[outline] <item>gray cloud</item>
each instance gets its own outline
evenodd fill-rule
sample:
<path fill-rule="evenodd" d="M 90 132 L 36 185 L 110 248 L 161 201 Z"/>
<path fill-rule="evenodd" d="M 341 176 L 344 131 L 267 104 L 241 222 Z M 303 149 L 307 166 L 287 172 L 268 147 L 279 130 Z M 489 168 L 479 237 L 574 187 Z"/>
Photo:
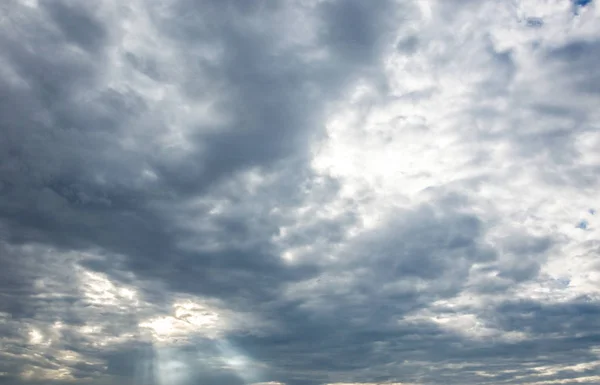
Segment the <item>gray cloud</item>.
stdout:
<path fill-rule="evenodd" d="M 581 274 L 556 279 L 553 266 L 563 253 L 574 253 L 586 263 L 598 254 L 593 235 L 597 225 L 588 204 L 564 230 L 539 212 L 538 186 L 551 186 L 557 194 L 596 188 L 599 165 L 589 160 L 595 137 L 593 101 L 596 95 L 597 35 L 534 47 L 501 48 L 492 30 L 467 36 L 454 26 L 475 24 L 486 8 L 475 2 L 428 7 L 409 1 L 386 1 L 375 4 L 352 0 L 280 2 L 194 1 L 94 5 L 76 1 L 56 0 L 44 2 L 11 1 L 0 23 L 0 349 L 0 384 L 250 384 L 277 381 L 285 384 L 384 383 L 453 384 L 532 383 L 599 376 L 596 296 Z M 376 180 L 355 188 L 349 178 L 314 166 L 329 142 L 354 139 L 330 128 L 336 124 L 351 127 L 366 135 L 332 169 L 358 164 L 355 180 Z M 369 147 L 385 126 L 387 142 L 404 141 L 401 151 L 370 168 Z M 548 96 L 551 78 L 582 103 L 567 103 Z M 386 173 L 404 162 L 415 168 L 415 179 L 393 179 L 408 171 Z M 535 184 L 530 196 L 515 197 L 515 182 Z M 543 26 L 518 32 L 524 36 L 553 27 L 551 19 L 540 16 Z M 412 151 L 423 142 L 434 146 L 433 162 L 426 164 L 432 151 Z M 545 62 L 536 78 L 528 68 L 527 62 Z M 556 300 L 540 297 L 534 286 L 547 287 Z M 529 75 L 542 83 L 539 92 L 528 87 Z M 410 116 L 428 102 L 432 103 L 423 117 Z M 402 78 L 403 73 L 422 69 L 426 75 Z M 589 291 L 589 296 L 566 293 L 571 287 Z M 464 161 L 453 146 L 470 150 Z M 550 214 L 569 211 L 561 206 Z"/>

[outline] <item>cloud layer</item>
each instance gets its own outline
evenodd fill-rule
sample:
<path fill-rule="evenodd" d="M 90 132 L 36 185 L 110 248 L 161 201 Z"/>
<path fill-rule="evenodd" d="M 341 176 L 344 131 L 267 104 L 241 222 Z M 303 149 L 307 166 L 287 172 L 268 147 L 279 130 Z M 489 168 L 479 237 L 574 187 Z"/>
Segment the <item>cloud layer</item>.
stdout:
<path fill-rule="evenodd" d="M 322 0 L 274 1 L 208 0 L 144 1 L 10 0 L 0 8 L 0 384 L 274 385 L 413 384 L 591 384 L 600 382 L 600 337 L 596 321 L 600 312 L 600 237 L 597 196 L 600 189 L 600 70 L 600 8 L 595 1 L 531 0 L 501 1 L 427 0 Z"/>

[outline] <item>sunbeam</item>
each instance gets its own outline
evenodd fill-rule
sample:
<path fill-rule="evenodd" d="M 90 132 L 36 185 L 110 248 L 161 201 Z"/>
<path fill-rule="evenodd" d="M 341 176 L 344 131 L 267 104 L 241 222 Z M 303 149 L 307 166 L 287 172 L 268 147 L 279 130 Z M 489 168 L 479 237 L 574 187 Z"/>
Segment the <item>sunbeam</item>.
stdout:
<path fill-rule="evenodd" d="M 247 384 L 260 382 L 261 372 L 259 363 L 255 362 L 238 348 L 234 347 L 229 341 L 224 339 L 216 341 L 216 345 L 221 355 L 221 360 L 226 368 L 233 371 Z"/>
<path fill-rule="evenodd" d="M 157 385 L 180 385 L 185 383 L 189 378 L 190 372 L 184 356 L 176 347 L 157 347 L 155 351 L 153 370 L 154 378 Z"/>

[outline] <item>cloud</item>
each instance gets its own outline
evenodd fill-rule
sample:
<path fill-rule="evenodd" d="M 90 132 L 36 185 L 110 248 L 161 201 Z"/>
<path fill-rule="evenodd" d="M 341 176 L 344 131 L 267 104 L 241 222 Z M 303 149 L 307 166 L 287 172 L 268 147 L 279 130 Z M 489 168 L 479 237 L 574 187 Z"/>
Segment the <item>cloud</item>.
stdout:
<path fill-rule="evenodd" d="M 14 0 L 1 7 L 0 59 L 0 383 L 15 384 L 332 384 L 510 384 L 597 383 L 600 375 L 598 337 L 593 325 L 598 313 L 599 285 L 597 195 L 600 171 L 598 116 L 598 9 L 596 2 L 528 1 L 506 2 L 386 0 L 375 4 L 352 0 L 247 1 L 102 2 Z"/>

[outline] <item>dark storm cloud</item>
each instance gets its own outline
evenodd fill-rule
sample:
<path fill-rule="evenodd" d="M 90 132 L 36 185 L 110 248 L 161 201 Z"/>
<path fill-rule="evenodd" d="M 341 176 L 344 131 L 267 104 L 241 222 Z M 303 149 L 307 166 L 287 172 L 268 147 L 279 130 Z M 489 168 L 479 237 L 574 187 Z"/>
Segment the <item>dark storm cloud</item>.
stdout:
<path fill-rule="evenodd" d="M 318 219 L 318 209 L 337 197 L 339 182 L 318 180 L 309 166 L 312 140 L 322 135 L 326 109 L 341 98 L 357 80 L 367 79 L 385 93 L 381 57 L 386 50 L 417 54 L 425 40 L 417 35 L 395 42 L 394 29 L 410 18 L 412 6 L 402 7 L 390 0 L 373 4 L 356 0 L 329 1 L 291 5 L 275 2 L 177 0 L 159 9 L 143 2 L 149 26 L 141 27 L 161 52 L 153 54 L 125 43 L 124 27 L 116 16 L 78 1 L 43 1 L 38 9 L 11 2 L 9 17 L 1 23 L 0 138 L 0 337 L 4 351 L 0 363 L 0 384 L 49 383 L 16 375 L 35 368 L 54 370 L 67 367 L 77 383 L 101 385 L 137 383 L 163 385 L 175 377 L 178 384 L 243 384 L 265 381 L 312 385 L 337 382 L 516 383 L 519 375 L 534 379 L 534 370 L 526 365 L 592 362 L 598 340 L 592 320 L 597 318 L 597 304 L 583 299 L 552 306 L 531 302 L 506 302 L 484 311 L 467 307 L 447 311 L 476 313 L 500 331 L 525 331 L 532 338 L 514 343 L 479 341 L 426 320 L 411 320 L 410 315 L 467 290 L 494 295 L 537 277 L 552 240 L 521 233 L 505 240 L 503 258 L 484 240 L 489 224 L 463 210 L 469 199 L 458 195 L 390 214 L 391 219 L 344 245 L 347 232 L 359 219 L 352 201 L 341 215 Z M 140 336 L 140 320 L 170 313 L 169 303 L 181 292 L 219 300 L 233 310 L 247 312 L 269 322 L 272 330 L 228 331 L 222 341 L 194 338 L 161 350 Z M 204 102 L 225 119 L 178 121 L 173 105 L 156 101 L 132 80 L 157 88 L 174 89 L 183 102 Z M 561 62 L 573 57 L 574 72 L 588 74 L 589 82 L 573 81 L 581 90 L 593 93 L 593 43 L 578 43 L 549 52 L 550 59 Z M 480 86 L 491 95 L 505 94 L 504 83 L 512 81 L 516 65 L 509 53 L 487 52 L 496 77 Z M 106 285 L 94 290 L 93 278 L 77 275 L 80 268 L 106 274 L 106 279 L 136 288 L 138 303 Z M 280 257 L 283 248 L 312 246 L 307 260 L 289 264 Z M 313 38 L 291 30 L 289 11 L 297 11 L 316 32 Z M 497 277 L 466 288 L 473 264 L 482 264 Z M 293 214 L 308 203 L 316 206 L 314 218 L 300 221 Z M 186 145 L 173 149 L 162 138 L 172 128 Z M 273 242 L 285 225 L 299 227 L 281 243 Z M 245 178 L 251 171 L 267 179 L 254 189 Z M 237 371 L 230 355 L 246 356 L 251 362 Z M 539 379 L 567 378 L 573 373 L 566 369 Z M 540 148 L 564 140 L 558 133 L 554 139 L 541 138 Z M 342 250 L 335 263 L 326 258 L 334 247 Z M 59 343 L 45 346 L 44 339 L 59 335 Z M 462 364 L 461 377 L 447 364 Z M 61 358 L 65 352 L 76 355 L 75 361 Z M 163 50 L 174 58 L 161 58 Z M 486 378 L 477 371 L 494 373 Z"/>
<path fill-rule="evenodd" d="M 518 234 L 512 236 L 506 237 L 502 241 L 506 254 L 510 256 L 510 261 L 506 258 L 497 266 L 498 272 L 498 277 L 509 279 L 518 282 L 526 281 L 535 278 L 539 272 L 540 266 L 544 261 L 545 252 L 547 252 L 552 245 L 552 241 L 548 238 L 535 237 L 530 235 Z"/>
<path fill-rule="evenodd" d="M 144 136 L 138 138 L 148 147 L 136 152 L 122 150 L 118 141 L 150 111 L 143 95 L 106 88 L 100 78 L 107 55 L 82 53 L 77 58 L 67 49 L 70 39 L 99 51 L 103 43 L 108 44 L 103 27 L 82 9 L 58 1 L 44 6 L 52 17 L 30 33 L 26 41 L 33 48 L 27 51 L 18 40 L 22 35 L 8 33 L 3 44 L 8 60 L 28 86 L 20 89 L 5 83 L 4 148 L 3 192 L 7 198 L 2 206 L 3 216 L 13 230 L 10 235 L 17 241 L 37 240 L 61 245 L 68 248 L 95 245 L 126 255 L 143 255 L 148 258 L 173 253 L 176 234 L 169 233 L 169 218 L 149 207 L 153 200 L 170 203 L 169 198 L 205 193 L 218 181 L 254 166 L 281 167 L 286 165 L 274 162 L 287 158 L 305 158 L 309 136 L 321 129 L 318 118 L 323 104 L 330 100 L 361 71 L 375 65 L 381 32 L 375 30 L 380 11 L 360 12 L 360 4 L 353 2 L 331 3 L 321 12 L 325 30 L 334 29 L 335 38 L 325 48 L 332 51 L 356 50 L 363 63 L 339 71 L 347 58 L 336 55 L 323 63 L 308 66 L 299 52 L 274 50 L 279 36 L 238 22 L 247 6 L 240 3 L 174 3 L 172 18 L 157 26 L 182 48 L 178 52 L 190 77 L 180 87 L 194 87 L 195 72 L 209 76 L 217 86 L 197 91 L 206 94 L 221 92 L 226 96 L 216 107 L 229 115 L 231 122 L 214 133 L 205 134 L 205 127 L 190 127 L 192 152 L 176 160 L 155 156 L 155 144 Z M 191 49 L 200 38 L 222 46 L 224 51 L 218 67 L 210 67 Z M 139 181 L 139 172 L 148 164 L 158 176 L 158 181 L 150 184 Z M 249 17 L 268 16 L 274 6 L 252 11 Z M 338 14 L 336 7 L 344 14 L 355 15 L 351 29 Z M 354 28 L 364 28 L 366 34 L 356 47 Z M 24 19 L 33 23 L 39 16 L 32 11 L 24 12 Z M 80 97 L 86 88 L 91 88 L 91 100 Z M 322 84 L 316 95 L 306 91 Z M 151 133 L 156 127 L 141 127 Z M 85 31 L 76 31 L 85 24 Z M 52 29 L 54 23 L 60 31 Z"/>
<path fill-rule="evenodd" d="M 312 176 L 304 170 L 310 137 L 322 131 L 321 111 L 360 76 L 372 76 L 387 32 L 379 22 L 392 19 L 392 4 L 374 8 L 352 1 L 332 2 L 317 8 L 315 20 L 323 31 L 311 48 L 280 45 L 284 33 L 276 26 L 257 27 L 256 20 L 275 18 L 282 5 L 252 6 L 245 2 L 177 2 L 171 5 L 168 16 L 148 10 L 159 34 L 177 53 L 185 79 L 179 82 L 151 58 L 125 53 L 124 61 L 156 81 L 175 85 L 187 98 L 214 97 L 214 109 L 228 115 L 227 122 L 217 126 L 193 125 L 183 127 L 190 150 L 182 156 L 167 157 L 152 135 L 168 124 L 165 116 L 136 88 L 118 89 L 105 84 L 112 46 L 119 43 L 118 30 L 98 11 L 73 2 L 51 1 L 38 9 L 14 4 L 0 42 L 7 71 L 2 77 L 1 146 L 0 190 L 3 198 L 0 207 L 4 241 L 14 245 L 43 244 L 62 251 L 105 250 L 107 259 L 67 261 L 110 274 L 112 278 L 127 281 L 122 271 L 133 271 L 137 277 L 158 279 L 174 290 L 232 300 L 230 305 L 252 308 L 255 302 L 276 300 L 278 286 L 315 272 L 314 268 L 285 266 L 270 241 L 279 226 L 269 214 L 272 205 L 294 204 L 304 198 L 293 188 Z M 61 319 L 66 323 L 65 342 L 72 350 L 98 357 L 100 352 L 88 349 L 80 334 L 70 330 L 93 320 L 74 288 L 35 287 L 35 281 L 49 276 L 68 283 L 72 278 L 59 276 L 61 270 L 38 248 L 28 255 L 19 249 L 5 253 L 2 309 L 18 324 L 35 326 Z M 222 216 L 196 207 L 191 220 L 208 223 L 211 231 L 182 228 L 177 222 L 187 216 L 179 205 L 188 198 L 222 193 L 222 185 L 242 171 L 255 167 L 273 170 L 280 181 L 268 187 L 275 190 L 247 196 L 245 191 L 227 192 L 230 208 Z M 203 42 L 223 48 L 217 63 L 206 61 L 196 46 Z M 131 374 L 131 366 L 117 356 L 107 357 L 109 374 Z M 301 49 L 325 48 L 328 58 L 307 63 Z M 217 250 L 202 250 L 201 246 L 181 247 L 188 240 L 219 243 Z M 110 313 L 103 317 L 128 329 L 131 322 Z M 127 151 L 121 142 L 132 135 L 141 146 Z M 87 365 L 72 365 L 72 374 L 94 373 Z M 32 299 L 47 291 L 62 294 L 49 301 Z M 157 175 L 152 182 L 138 176 L 148 167 Z"/>
<path fill-rule="evenodd" d="M 405 314 L 428 306 L 432 301 L 451 297 L 460 291 L 472 263 L 494 260 L 494 252 L 480 244 L 481 225 L 476 218 L 456 213 L 444 206 L 419 208 L 410 212 L 399 211 L 390 222 L 383 225 L 350 246 L 345 254 L 346 261 L 316 279 L 316 288 L 301 302 L 285 302 L 270 309 L 269 318 L 284 324 L 284 332 L 263 337 L 240 337 L 235 340 L 256 358 L 269 362 L 278 374 L 281 381 L 292 384 L 302 380 L 312 383 L 358 381 L 362 378 L 368 383 L 378 368 L 407 382 L 412 374 L 408 368 L 390 372 L 386 365 L 397 361 L 399 356 L 406 361 L 428 359 L 436 347 L 441 350 L 456 339 L 432 324 L 400 325 Z M 335 281 L 338 276 L 347 277 L 341 282 Z"/>
<path fill-rule="evenodd" d="M 533 333 L 537 336 L 567 333 L 569 335 L 579 334 L 588 337 L 590 346 L 596 344 L 598 336 L 594 321 L 600 309 L 599 304 L 591 299 L 581 298 L 564 303 L 548 305 L 534 301 L 509 301 L 500 305 L 493 313 L 494 321 L 505 330 L 518 330 Z"/>
<path fill-rule="evenodd" d="M 106 43 L 107 32 L 101 22 L 98 20 L 80 5 L 76 4 L 70 6 L 60 1 L 48 1 L 40 4 L 48 13 L 51 19 L 59 28 L 63 34 L 65 40 L 76 44 L 84 49 L 94 51 L 102 48 Z"/>
<path fill-rule="evenodd" d="M 377 57 L 382 44 L 392 31 L 392 23 L 397 23 L 401 15 L 394 6 L 393 2 L 385 1 L 376 7 L 370 6 L 363 2 L 355 0 L 323 2 L 321 11 L 324 23 L 324 29 L 322 39 L 325 46 L 344 59 L 349 60 L 345 64 L 352 63 L 367 64 Z"/>
<path fill-rule="evenodd" d="M 178 235 L 170 231 L 171 213 L 156 212 L 151 206 L 152 201 L 173 202 L 169 198 L 207 192 L 218 181 L 254 166 L 272 167 L 277 160 L 305 156 L 308 136 L 319 130 L 319 109 L 356 76 L 351 72 L 334 70 L 340 61 L 337 57 L 314 68 L 303 64 L 301 55 L 294 52 L 278 52 L 273 50 L 278 36 L 236 22 L 246 6 L 240 3 L 176 3 L 172 20 L 163 21 L 171 30 L 164 31 L 182 48 L 180 52 L 190 74 L 207 72 L 220 89 L 201 89 L 202 94 L 223 91 L 225 100 L 220 108 L 228 113 L 233 122 L 212 134 L 202 134 L 204 127 L 191 127 L 192 153 L 177 160 L 153 156 L 153 143 L 146 142 L 149 148 L 136 152 L 123 151 L 119 145 L 119 138 L 139 122 L 140 115 L 149 113 L 143 96 L 107 89 L 100 82 L 101 71 L 108 58 L 100 53 L 103 43 L 108 44 L 104 28 L 82 9 L 53 1 L 44 8 L 52 16 L 29 34 L 27 41 L 34 49 L 26 50 L 18 40 L 22 36 L 7 34 L 3 45 L 9 61 L 29 87 L 19 89 L 5 83 L 4 146 L 3 194 L 6 198 L 1 208 L 12 242 L 40 241 L 69 249 L 96 246 L 131 257 L 130 264 L 136 271 L 185 273 L 189 261 L 193 259 L 198 270 L 215 265 L 249 270 L 280 269 L 278 259 L 260 238 L 250 250 L 225 250 L 210 254 L 191 255 L 180 251 L 175 244 Z M 190 48 L 198 38 L 224 46 L 224 54 L 217 67 L 207 68 Z M 239 239 L 248 236 L 243 229 L 251 225 L 246 218 L 238 217 L 235 222 L 215 217 L 215 228 L 227 238 Z M 146 163 L 158 174 L 158 182 L 152 184 L 136 183 L 137 175 Z M 74 58 L 68 48 L 69 41 L 93 49 L 93 53 Z M 312 99 L 306 89 L 327 78 L 327 84 Z M 341 44 L 354 37 L 341 28 L 335 44 Z M 371 49 L 377 36 L 373 30 L 360 49 Z M 358 24 L 375 24 L 374 15 L 358 16 Z M 358 69 L 374 63 L 375 54 L 361 55 L 365 61 Z M 92 100 L 83 100 L 79 95 L 88 87 L 92 88 Z M 335 15 L 324 11 L 325 25 L 336 22 Z M 195 75 L 179 86 L 193 88 Z M 34 22 L 39 15 L 29 10 L 24 16 Z M 271 8 L 255 11 L 269 14 Z M 195 23 L 179 23 L 180 18 Z M 58 32 L 51 28 L 58 24 Z M 77 32 L 85 24 L 85 31 Z"/>

